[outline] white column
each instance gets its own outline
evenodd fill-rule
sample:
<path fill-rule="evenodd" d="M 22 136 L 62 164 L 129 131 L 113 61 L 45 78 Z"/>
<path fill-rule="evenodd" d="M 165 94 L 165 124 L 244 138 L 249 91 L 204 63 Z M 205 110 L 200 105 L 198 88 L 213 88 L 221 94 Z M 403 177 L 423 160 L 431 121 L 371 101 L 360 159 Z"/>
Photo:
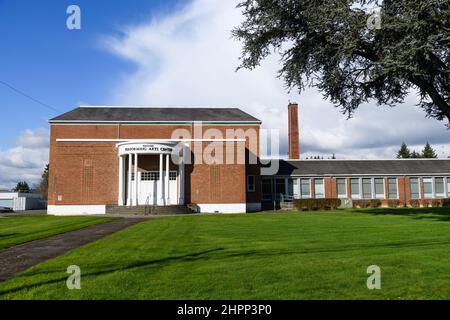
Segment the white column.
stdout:
<path fill-rule="evenodd" d="M 131 206 L 131 197 L 132 195 L 131 190 L 132 182 L 131 178 L 132 168 L 132 154 L 129 154 L 128 157 L 128 171 L 127 182 L 128 180 L 127 187 L 127 202 L 126 200 L 127 206 Z"/>
<path fill-rule="evenodd" d="M 124 180 L 124 173 L 123 175 L 124 167 L 124 158 L 121 154 L 119 157 L 119 180 L 118 199 L 118 205 L 121 206 L 124 204 L 124 186 L 123 188 Z"/>
<path fill-rule="evenodd" d="M 185 151 L 183 147 L 183 149 L 180 163 L 179 164 L 179 193 L 180 191 L 179 198 L 179 205 L 184 205 L 185 203 L 185 164 L 184 153 Z"/>
<path fill-rule="evenodd" d="M 170 204 L 170 200 L 169 183 L 170 163 L 170 156 L 168 153 L 166 156 L 166 166 L 165 185 L 165 204 L 168 205 Z"/>
<path fill-rule="evenodd" d="M 163 205 L 164 203 L 163 183 L 163 177 L 164 179 L 163 172 L 163 156 L 164 155 L 160 154 L 159 165 L 159 173 L 158 188 L 157 193 L 158 201 L 158 205 Z"/>
<path fill-rule="evenodd" d="M 138 205 L 138 154 L 134 154 L 134 192 L 135 190 L 134 199 L 134 205 Z"/>

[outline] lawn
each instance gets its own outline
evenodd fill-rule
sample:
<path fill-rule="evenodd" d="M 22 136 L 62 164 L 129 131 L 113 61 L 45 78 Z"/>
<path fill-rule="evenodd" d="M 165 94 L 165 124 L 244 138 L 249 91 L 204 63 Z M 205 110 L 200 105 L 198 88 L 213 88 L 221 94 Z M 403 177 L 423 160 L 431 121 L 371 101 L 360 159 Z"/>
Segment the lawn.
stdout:
<path fill-rule="evenodd" d="M 58 234 L 75 230 L 99 223 L 112 220 L 111 218 L 97 217 L 60 217 L 44 215 L 30 215 L 28 216 L 12 216 L 0 218 L 0 250 L 9 247 L 34 240 L 51 236 Z"/>
<path fill-rule="evenodd" d="M 72 251 L 65 255 L 38 265 L 0 285 L 0 298 L 5 299 L 450 299 L 450 213 L 448 209 L 377 209 L 303 213 L 270 213 L 239 215 L 193 216 L 167 217 L 152 219 Z M 66 286 L 66 268 L 72 264 L 81 267 L 81 290 L 68 290 Z M 367 268 L 370 264 L 381 267 L 381 290 L 367 290 Z"/>

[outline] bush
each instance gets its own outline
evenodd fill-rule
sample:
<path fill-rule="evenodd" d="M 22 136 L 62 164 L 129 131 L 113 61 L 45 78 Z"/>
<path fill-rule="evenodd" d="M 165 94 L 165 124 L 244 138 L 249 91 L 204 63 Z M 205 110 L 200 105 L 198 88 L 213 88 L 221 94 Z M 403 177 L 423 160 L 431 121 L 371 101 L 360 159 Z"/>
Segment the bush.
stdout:
<path fill-rule="evenodd" d="M 323 199 L 295 199 L 293 200 L 293 204 L 295 209 L 300 211 L 323 210 L 334 210 L 338 208 L 341 204 L 341 200 L 339 199 L 329 199 L 325 198 Z"/>
<path fill-rule="evenodd" d="M 420 200 L 415 199 L 411 199 L 413 200 L 410 200 L 410 203 L 411 207 L 415 208 L 419 208 L 420 206 Z"/>
<path fill-rule="evenodd" d="M 365 200 L 353 200 L 353 208 L 376 208 L 381 207 L 382 204 L 380 200 L 376 199 L 369 199 Z"/>
<path fill-rule="evenodd" d="M 392 200 L 388 200 L 388 206 L 392 208 L 396 208 L 399 207 L 400 203 L 400 201 L 398 200 L 394 200 L 390 199 Z"/>

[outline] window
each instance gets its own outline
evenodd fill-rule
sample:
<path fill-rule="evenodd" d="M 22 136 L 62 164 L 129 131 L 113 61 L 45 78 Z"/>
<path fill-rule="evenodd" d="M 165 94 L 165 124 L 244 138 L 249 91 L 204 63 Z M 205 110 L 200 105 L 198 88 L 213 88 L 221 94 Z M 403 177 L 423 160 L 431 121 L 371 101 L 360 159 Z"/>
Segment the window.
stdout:
<path fill-rule="evenodd" d="M 447 197 L 450 197 L 450 177 L 448 177 L 446 178 L 447 182 Z"/>
<path fill-rule="evenodd" d="M 288 189 L 286 194 L 290 196 L 294 196 L 294 179 L 290 178 L 288 178 L 288 183 L 287 185 Z"/>
<path fill-rule="evenodd" d="M 280 195 L 285 195 L 285 179 L 283 178 L 277 178 L 279 179 L 275 179 L 275 187 L 276 199 L 280 199 L 281 198 Z"/>
<path fill-rule="evenodd" d="M 356 199 L 360 198 L 360 188 L 359 179 L 357 178 L 351 178 L 350 181 L 351 197 Z"/>
<path fill-rule="evenodd" d="M 297 179 L 297 178 L 293 180 L 293 196 L 295 199 L 299 199 L 301 197 L 300 192 L 300 179 Z"/>
<path fill-rule="evenodd" d="M 384 183 L 384 179 L 382 178 L 376 178 L 374 179 L 375 193 L 375 198 L 378 199 L 383 199 L 385 198 Z"/>
<path fill-rule="evenodd" d="M 265 178 L 267 179 L 262 179 L 262 196 L 263 200 L 272 200 L 272 181 L 273 180 Z"/>
<path fill-rule="evenodd" d="M 410 195 L 411 199 L 420 199 L 420 193 L 419 178 L 415 178 L 411 177 L 410 180 Z"/>
<path fill-rule="evenodd" d="M 172 181 L 176 181 L 177 179 L 178 174 L 177 171 L 170 171 L 169 174 L 169 180 Z"/>
<path fill-rule="evenodd" d="M 336 179 L 337 188 L 337 192 L 338 198 L 346 198 L 347 196 L 347 186 L 346 179 L 344 178 L 340 178 Z"/>
<path fill-rule="evenodd" d="M 433 197 L 432 178 L 423 178 L 423 182 L 424 196 L 426 198 L 433 198 Z"/>
<path fill-rule="evenodd" d="M 255 176 L 253 175 L 248 175 L 247 178 L 247 192 L 254 192 L 255 190 Z"/>
<path fill-rule="evenodd" d="M 157 171 L 147 171 L 145 172 L 141 172 L 141 181 L 158 181 L 159 179 L 159 172 Z"/>
<path fill-rule="evenodd" d="M 444 178 L 442 177 L 436 177 L 435 179 L 434 177 L 435 187 L 435 197 L 442 198 L 444 197 Z"/>
<path fill-rule="evenodd" d="M 397 179 L 398 178 L 388 178 L 388 195 L 389 199 L 398 199 Z"/>
<path fill-rule="evenodd" d="M 301 179 L 300 185 L 301 191 L 301 198 L 310 198 L 311 196 L 311 192 L 310 179 L 308 178 L 304 178 L 306 179 Z"/>
<path fill-rule="evenodd" d="M 371 199 L 372 197 L 372 179 L 370 178 L 363 178 L 362 180 L 363 198 L 364 199 Z"/>
<path fill-rule="evenodd" d="M 324 180 L 322 179 L 315 179 L 314 178 L 315 198 L 324 198 Z"/>

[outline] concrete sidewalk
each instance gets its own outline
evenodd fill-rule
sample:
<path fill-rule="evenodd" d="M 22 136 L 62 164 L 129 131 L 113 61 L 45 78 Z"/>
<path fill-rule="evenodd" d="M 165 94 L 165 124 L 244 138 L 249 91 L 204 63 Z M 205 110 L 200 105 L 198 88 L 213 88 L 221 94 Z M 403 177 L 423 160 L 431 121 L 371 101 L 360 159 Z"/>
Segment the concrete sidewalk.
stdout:
<path fill-rule="evenodd" d="M 122 219 L 104 223 L 46 238 L 33 241 L 19 245 L 0 251 L 0 281 L 4 281 L 25 270 L 37 264 L 64 254 L 71 250 L 92 242 L 141 222 L 149 220 L 144 218 Z"/>

